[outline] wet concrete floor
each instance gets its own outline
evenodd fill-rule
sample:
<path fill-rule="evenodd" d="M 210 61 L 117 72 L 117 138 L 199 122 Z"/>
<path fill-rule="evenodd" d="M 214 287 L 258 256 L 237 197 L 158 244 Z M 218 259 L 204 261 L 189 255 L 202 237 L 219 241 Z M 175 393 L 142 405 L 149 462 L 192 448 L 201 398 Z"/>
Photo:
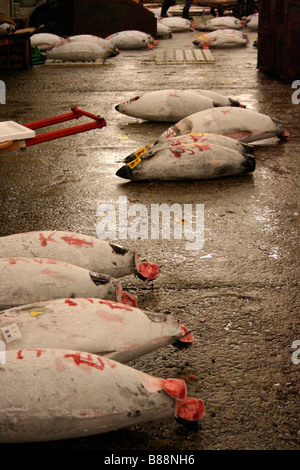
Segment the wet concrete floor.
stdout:
<path fill-rule="evenodd" d="M 291 450 L 299 447 L 299 365 L 292 361 L 293 342 L 300 339 L 296 316 L 297 302 L 299 209 L 297 205 L 297 163 L 300 145 L 300 106 L 293 105 L 291 85 L 282 84 L 263 75 L 256 68 L 257 50 L 253 45 L 257 33 L 249 32 L 249 46 L 240 49 L 214 50 L 215 64 L 155 66 L 156 50 L 123 51 L 100 67 L 60 67 L 37 66 L 27 72 L 5 72 L 2 77 L 7 86 L 7 104 L 0 106 L 0 120 L 13 119 L 21 124 L 67 112 L 73 105 L 104 117 L 108 123 L 106 128 L 0 155 L 1 236 L 23 231 L 42 230 L 69 230 L 96 236 L 98 204 L 112 203 L 118 211 L 119 196 L 126 196 L 130 204 L 143 203 L 151 214 L 151 204 L 204 204 L 204 244 L 201 250 L 186 250 L 186 240 L 169 240 L 119 240 L 117 232 L 116 241 L 139 250 L 142 259 L 159 263 L 160 275 L 151 287 L 134 278 L 124 279 L 124 287 L 137 297 L 141 308 L 174 315 L 181 323 L 193 330 L 195 342 L 188 350 L 178 350 L 171 346 L 141 358 L 130 365 L 150 374 L 165 378 L 186 378 L 189 395 L 204 399 L 207 414 L 195 429 L 184 428 L 172 418 L 140 425 L 107 434 L 68 441 L 26 445 L 27 449 L 53 449 L 142 450 L 263 449 Z M 252 175 L 196 182 L 126 182 L 115 176 L 123 157 L 156 139 L 170 124 L 152 123 L 118 114 L 113 106 L 145 91 L 164 88 L 205 88 L 238 98 L 250 108 L 282 120 L 291 135 L 286 143 L 275 138 L 255 143 L 256 169 Z M 158 48 L 190 48 L 195 32 L 173 33 L 173 39 L 160 39 Z"/>

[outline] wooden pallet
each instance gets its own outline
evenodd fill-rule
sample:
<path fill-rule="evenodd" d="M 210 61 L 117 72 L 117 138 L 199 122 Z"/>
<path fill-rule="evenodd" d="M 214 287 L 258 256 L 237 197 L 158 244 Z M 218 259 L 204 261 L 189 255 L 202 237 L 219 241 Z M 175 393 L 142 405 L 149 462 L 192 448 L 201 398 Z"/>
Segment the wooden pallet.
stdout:
<path fill-rule="evenodd" d="M 156 65 L 169 65 L 192 64 L 202 64 L 215 63 L 215 59 L 212 53 L 209 49 L 171 49 L 163 50 L 164 49 L 157 51 L 155 61 Z"/>

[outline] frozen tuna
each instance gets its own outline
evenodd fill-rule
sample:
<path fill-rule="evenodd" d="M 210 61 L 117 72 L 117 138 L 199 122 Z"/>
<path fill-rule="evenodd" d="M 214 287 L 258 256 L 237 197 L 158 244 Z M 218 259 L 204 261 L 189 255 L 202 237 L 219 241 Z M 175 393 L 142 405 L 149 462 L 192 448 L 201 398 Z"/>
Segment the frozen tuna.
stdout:
<path fill-rule="evenodd" d="M 224 135 L 240 141 L 244 143 L 248 143 L 273 137 L 285 138 L 289 136 L 288 132 L 286 131 L 282 122 L 276 119 L 249 109 L 234 107 L 219 107 L 193 114 L 182 120 L 162 134 L 161 138 L 167 138 L 190 133 L 215 133 Z"/>
<path fill-rule="evenodd" d="M 7 350 L 15 349 L 36 348 L 74 349 L 102 355 L 123 363 L 130 361 L 138 357 L 170 344 L 187 345 L 193 343 L 193 337 L 184 326 L 179 324 L 172 316 L 143 311 L 137 308 L 112 301 L 94 298 L 75 298 L 34 303 L 3 311 L 0 315 L 0 339 L 2 331 Z M 14 336 L 14 328 L 17 328 L 19 334 Z"/>
<path fill-rule="evenodd" d="M 147 262 L 140 263 L 138 253 L 133 250 L 93 237 L 73 232 L 55 231 L 31 232 L 21 233 L 0 237 L 0 258 L 29 257 L 53 259 L 76 265 L 89 270 L 106 274 L 116 278 L 122 277 L 132 274 L 136 274 L 143 280 L 150 280 L 155 278 L 158 274 L 158 267 L 156 264 Z"/>
<path fill-rule="evenodd" d="M 165 147 L 156 151 L 152 149 L 152 155 L 147 158 L 136 158 L 129 162 L 118 170 L 117 176 L 125 179 L 136 180 L 163 180 L 168 181 L 209 179 L 235 175 L 239 175 L 254 171 L 255 167 L 255 159 L 250 155 L 240 153 L 240 152 L 207 142 L 196 143 Z"/>
<path fill-rule="evenodd" d="M 146 92 L 139 96 L 134 97 L 116 106 L 115 109 L 119 112 L 126 115 L 152 121 L 176 122 L 193 113 L 203 110 L 212 108 L 219 105 L 210 98 L 191 90 L 178 90 L 169 89 L 165 90 L 161 90 Z"/>
<path fill-rule="evenodd" d="M 112 52 L 116 49 L 112 42 L 107 39 L 102 38 L 98 36 L 86 34 L 79 34 L 81 35 L 68 36 L 70 37 L 66 38 L 66 42 L 84 42 L 93 43 L 102 47 Z"/>
<path fill-rule="evenodd" d="M 172 32 L 171 28 L 167 26 L 162 23 L 160 22 L 162 21 L 157 21 L 157 37 L 160 38 L 171 38 L 172 36 Z"/>
<path fill-rule="evenodd" d="M 6 364 L 0 364 L 0 380 L 1 384 L 0 405 L 0 443 L 14 443 L 57 440 L 82 437 L 104 433 L 137 424 L 173 416 L 188 422 L 197 422 L 205 415 L 203 400 L 187 397 L 186 383 L 180 379 L 164 379 L 152 376 L 104 357 L 71 350 L 47 349 L 21 349 L 6 352 Z"/>
<path fill-rule="evenodd" d="M 129 50 L 132 49 L 139 49 L 148 48 L 152 49 L 153 47 L 158 45 L 158 42 L 150 35 L 141 31 L 135 30 L 127 30 L 118 32 L 111 35 L 106 38 L 108 40 L 112 43 L 119 49 Z"/>
<path fill-rule="evenodd" d="M 84 41 L 80 42 L 69 42 L 63 41 L 57 45 L 47 52 L 47 59 L 55 60 L 68 61 L 99 61 L 104 63 L 106 59 L 112 57 L 112 53 L 108 50 L 97 44 Z"/>
<path fill-rule="evenodd" d="M 152 145 L 144 146 L 124 159 L 124 163 L 129 163 L 138 158 L 145 159 L 154 155 L 160 150 L 167 148 L 175 150 L 178 147 L 188 145 L 195 143 L 210 143 L 235 150 L 241 153 L 254 154 L 254 147 L 240 142 L 235 139 L 218 134 L 200 133 L 194 133 L 192 134 L 186 134 L 175 137 L 161 140 Z"/>
<path fill-rule="evenodd" d="M 250 29 L 254 31 L 257 31 L 258 29 L 259 19 L 259 15 L 260 14 L 256 13 L 255 14 L 248 16 L 246 20 L 246 26 Z"/>
<path fill-rule="evenodd" d="M 178 17 L 171 17 L 173 16 L 165 18 L 161 18 L 160 22 L 164 25 L 169 27 L 172 31 L 173 32 L 183 32 L 192 30 L 192 24 L 190 20 L 184 18 Z"/>
<path fill-rule="evenodd" d="M 37 34 L 33 34 L 30 38 L 31 46 L 34 47 L 39 47 L 40 51 L 45 51 L 54 47 L 63 39 L 59 36 L 51 33 L 35 33 Z"/>
<path fill-rule="evenodd" d="M 238 30 L 242 29 L 243 25 L 242 21 L 234 17 L 228 16 L 224 16 L 222 17 L 218 17 L 212 18 L 196 27 L 195 29 L 199 30 L 203 30 L 212 31 L 219 29 L 234 29 Z"/>
<path fill-rule="evenodd" d="M 247 35 L 239 31 L 231 29 L 218 29 L 220 30 L 213 31 L 209 33 L 203 34 L 196 38 L 193 44 L 198 47 L 202 47 L 206 44 L 213 48 L 226 48 L 243 47 L 247 45 L 249 41 Z"/>
<path fill-rule="evenodd" d="M 31 303 L 62 298 L 89 297 L 94 297 L 117 301 L 131 305 L 136 306 L 136 300 L 131 296 L 122 290 L 121 282 L 115 280 L 108 275 L 92 272 L 86 269 L 70 264 L 55 260 L 42 258 L 29 258 L 14 258 L 0 259 L 0 276 L 1 280 L 0 291 L 0 309 L 3 309 Z"/>

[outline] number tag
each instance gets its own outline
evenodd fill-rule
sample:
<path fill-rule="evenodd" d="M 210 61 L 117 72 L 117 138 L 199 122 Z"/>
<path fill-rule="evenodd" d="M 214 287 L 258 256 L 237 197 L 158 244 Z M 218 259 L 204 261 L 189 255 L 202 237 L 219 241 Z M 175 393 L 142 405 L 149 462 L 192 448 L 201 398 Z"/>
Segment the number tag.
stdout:
<path fill-rule="evenodd" d="M 22 337 L 22 335 L 16 323 L 13 323 L 5 327 L 2 327 L 1 329 L 4 339 L 7 342 L 5 343 L 9 343 L 18 339 Z"/>

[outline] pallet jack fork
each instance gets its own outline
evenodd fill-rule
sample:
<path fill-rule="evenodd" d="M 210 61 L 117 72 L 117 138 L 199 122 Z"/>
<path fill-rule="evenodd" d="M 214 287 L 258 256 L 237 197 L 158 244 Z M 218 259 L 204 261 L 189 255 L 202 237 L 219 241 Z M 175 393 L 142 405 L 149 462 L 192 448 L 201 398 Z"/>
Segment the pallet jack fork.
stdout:
<path fill-rule="evenodd" d="M 74 119 L 77 119 L 83 116 L 91 118 L 94 122 L 87 123 L 62 129 L 48 132 L 36 135 L 34 137 L 28 138 L 13 139 L 0 142 L 0 153 L 4 153 L 23 148 L 64 137 L 88 131 L 94 129 L 106 126 L 106 122 L 104 118 L 85 111 L 77 107 L 72 107 L 70 113 L 68 113 L 37 121 L 25 124 L 21 126 L 15 123 L 14 124 L 25 130 L 29 129 L 33 131 L 56 124 Z M 8 121 L 7 124 L 8 124 L 13 121 Z"/>

